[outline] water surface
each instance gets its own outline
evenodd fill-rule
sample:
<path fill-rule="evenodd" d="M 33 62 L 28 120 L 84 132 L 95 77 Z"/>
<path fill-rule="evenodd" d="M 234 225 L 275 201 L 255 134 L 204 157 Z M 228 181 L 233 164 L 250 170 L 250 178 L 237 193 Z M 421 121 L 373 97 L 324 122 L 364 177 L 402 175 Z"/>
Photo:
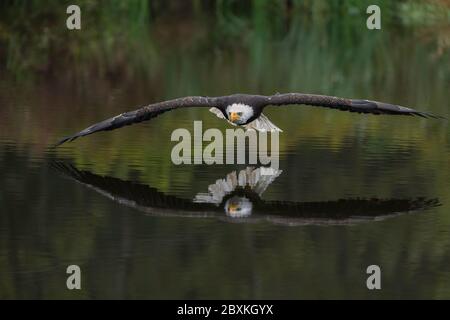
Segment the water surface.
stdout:
<path fill-rule="evenodd" d="M 170 159 L 172 130 L 182 127 L 192 129 L 194 120 L 203 120 L 203 128 L 230 128 L 227 124 L 203 109 L 180 110 L 165 114 L 147 123 L 86 137 L 56 149 L 49 147 L 60 138 L 113 115 L 156 101 L 187 95 L 223 95 L 237 92 L 271 94 L 276 92 L 299 91 L 380 100 L 413 107 L 449 117 L 449 61 L 427 42 L 418 42 L 415 35 L 366 37 L 352 47 L 351 53 L 342 45 L 322 44 L 320 34 L 300 33 L 297 38 L 272 44 L 254 42 L 248 50 L 241 48 L 232 49 L 226 54 L 198 50 L 186 51 L 174 43 L 171 55 L 161 55 L 157 74 L 149 78 L 131 77 L 123 79 L 84 78 L 75 80 L 62 77 L 25 81 L 2 73 L 0 81 L 0 298 L 270 298 L 450 298 L 450 132 L 447 122 L 409 117 L 367 116 L 307 107 L 292 106 L 266 112 L 273 122 L 284 130 L 280 137 L 280 173 L 257 198 L 251 214 L 241 217 L 227 215 L 223 205 L 192 208 L 195 195 L 208 192 L 208 186 L 232 173 L 247 169 L 245 165 L 174 165 Z M 366 267 L 372 264 L 380 265 L 382 272 L 382 291 L 369 291 L 366 287 Z M 73 263 L 82 268 L 82 291 L 66 290 L 66 267 Z M 295 45 L 300 38 L 311 50 Z M 338 57 L 351 56 L 341 61 Z"/>

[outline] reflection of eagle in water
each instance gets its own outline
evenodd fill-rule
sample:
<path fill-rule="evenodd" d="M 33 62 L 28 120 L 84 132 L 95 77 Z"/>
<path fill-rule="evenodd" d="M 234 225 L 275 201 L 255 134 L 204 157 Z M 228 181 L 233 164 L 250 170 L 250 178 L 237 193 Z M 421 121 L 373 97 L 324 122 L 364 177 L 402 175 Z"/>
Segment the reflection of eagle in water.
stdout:
<path fill-rule="evenodd" d="M 67 141 L 72 141 L 80 137 L 92 134 L 96 132 L 110 130 L 152 119 L 161 114 L 175 109 L 191 107 L 207 107 L 220 118 L 224 119 L 233 125 L 242 126 L 247 129 L 254 129 L 260 131 L 282 131 L 277 127 L 261 112 L 266 106 L 299 105 L 319 106 L 333 109 L 360 113 L 416 116 L 425 117 L 440 118 L 431 114 L 400 106 L 376 101 L 349 99 L 330 96 L 296 93 L 288 93 L 286 94 L 276 94 L 271 96 L 240 94 L 218 97 L 208 97 L 196 96 L 180 98 L 152 104 L 133 111 L 123 113 L 95 124 L 71 136 L 65 138 L 58 142 L 57 146 Z"/>
<path fill-rule="evenodd" d="M 350 224 L 367 221 L 378 220 L 404 213 L 422 210 L 440 205 L 439 200 L 422 198 L 410 199 L 343 199 L 335 201 L 310 202 L 264 201 L 260 196 L 269 185 L 282 171 L 265 168 L 256 169 L 248 168 L 237 173 L 233 172 L 226 177 L 209 186 L 208 193 L 201 193 L 196 196 L 194 201 L 165 194 L 152 187 L 142 184 L 110 177 L 97 175 L 87 171 L 81 171 L 70 165 L 58 162 L 52 164 L 58 171 L 105 196 L 123 205 L 137 209 L 148 214 L 160 216 L 193 217 L 203 218 L 214 217 L 225 219 L 229 221 L 250 222 L 262 220 L 288 225 L 298 225 L 315 224 L 319 225 Z M 226 215 L 223 214 L 224 207 Z"/>
<path fill-rule="evenodd" d="M 247 167 L 246 169 L 239 172 L 234 171 L 227 175 L 225 179 L 218 179 L 216 183 L 209 186 L 207 194 L 201 193 L 195 197 L 194 202 L 201 203 L 210 203 L 218 206 L 224 203 L 225 213 L 232 217 L 245 217 L 251 214 L 253 206 L 252 200 L 256 202 L 267 188 L 282 172 L 281 170 L 270 168 L 272 167 L 262 167 L 255 169 L 251 167 Z"/>

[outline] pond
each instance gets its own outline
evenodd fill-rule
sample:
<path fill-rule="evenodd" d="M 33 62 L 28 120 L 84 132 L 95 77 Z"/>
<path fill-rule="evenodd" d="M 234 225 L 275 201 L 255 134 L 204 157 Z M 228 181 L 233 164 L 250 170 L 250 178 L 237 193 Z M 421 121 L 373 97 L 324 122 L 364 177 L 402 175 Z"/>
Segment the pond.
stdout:
<path fill-rule="evenodd" d="M 178 128 L 193 130 L 194 120 L 203 120 L 203 128 L 217 128 L 224 132 L 230 126 L 203 108 L 172 111 L 145 123 L 82 138 L 56 148 L 51 147 L 57 140 L 99 121 L 153 102 L 189 95 L 223 95 L 235 93 L 272 94 L 279 92 L 303 92 L 386 101 L 449 117 L 449 93 L 450 65 L 447 52 L 438 54 L 431 43 L 418 41 L 417 35 L 384 32 L 363 37 L 348 50 L 347 44 L 324 39 L 321 32 L 300 31 L 283 40 L 271 43 L 254 38 L 248 47 L 229 48 L 224 52 L 209 52 L 200 41 L 195 49 L 176 42 L 158 54 L 158 65 L 148 78 L 140 75 L 71 78 L 64 75 L 18 79 L 7 73 L 0 74 L 0 298 L 51 298 L 240 299 L 380 298 L 450 298 L 450 131 L 447 121 L 409 117 L 363 115 L 305 106 L 290 106 L 282 109 L 268 108 L 265 112 L 283 131 L 280 135 L 279 168 L 261 178 L 262 165 L 175 165 L 171 160 L 171 133 Z M 66 268 L 76 264 L 82 269 L 82 290 L 68 290 Z M 381 269 L 382 290 L 368 290 L 366 268 L 377 264 Z M 211 193 L 225 183 L 232 192 Z"/>

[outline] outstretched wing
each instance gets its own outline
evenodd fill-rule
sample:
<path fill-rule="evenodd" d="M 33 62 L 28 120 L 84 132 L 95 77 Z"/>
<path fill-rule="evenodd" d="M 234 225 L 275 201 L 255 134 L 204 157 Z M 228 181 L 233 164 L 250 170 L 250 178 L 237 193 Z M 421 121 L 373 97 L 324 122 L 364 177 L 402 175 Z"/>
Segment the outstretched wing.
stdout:
<path fill-rule="evenodd" d="M 80 137 L 92 134 L 101 131 L 113 130 L 125 126 L 149 120 L 163 113 L 174 109 L 188 107 L 210 107 L 215 106 L 217 99 L 213 98 L 196 96 L 187 97 L 170 100 L 149 105 L 133 111 L 123 113 L 95 124 L 73 135 L 64 138 L 58 142 L 55 146 L 58 146 L 68 141 L 72 141 Z"/>
<path fill-rule="evenodd" d="M 429 113 L 428 113 L 397 105 L 374 101 L 368 100 L 348 99 L 331 96 L 296 93 L 288 93 L 286 94 L 278 94 L 268 97 L 268 104 L 277 106 L 282 105 L 302 104 L 306 105 L 315 106 L 326 107 L 345 111 L 361 113 L 367 113 L 379 115 L 380 114 L 418 116 L 428 118 L 443 118 Z"/>
<path fill-rule="evenodd" d="M 80 183 L 106 197 L 120 204 L 137 209 L 144 212 L 157 215 L 162 214 L 169 216 L 180 215 L 206 217 L 218 209 L 209 204 L 194 203 L 190 200 L 171 195 L 167 195 L 150 186 L 131 181 L 127 181 L 112 177 L 99 175 L 85 170 L 79 170 L 69 163 L 57 162 L 50 162 L 51 167 L 64 176 Z"/>

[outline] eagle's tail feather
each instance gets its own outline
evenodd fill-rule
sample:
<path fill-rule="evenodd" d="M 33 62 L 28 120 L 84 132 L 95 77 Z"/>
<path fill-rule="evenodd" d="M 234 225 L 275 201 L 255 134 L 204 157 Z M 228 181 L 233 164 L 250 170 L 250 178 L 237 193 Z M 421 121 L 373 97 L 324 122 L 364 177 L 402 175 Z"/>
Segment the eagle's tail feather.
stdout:
<path fill-rule="evenodd" d="M 283 132 L 283 131 L 269 120 L 268 117 L 261 113 L 261 114 L 258 118 L 246 125 L 245 126 L 246 129 L 253 129 L 262 132 Z"/>

